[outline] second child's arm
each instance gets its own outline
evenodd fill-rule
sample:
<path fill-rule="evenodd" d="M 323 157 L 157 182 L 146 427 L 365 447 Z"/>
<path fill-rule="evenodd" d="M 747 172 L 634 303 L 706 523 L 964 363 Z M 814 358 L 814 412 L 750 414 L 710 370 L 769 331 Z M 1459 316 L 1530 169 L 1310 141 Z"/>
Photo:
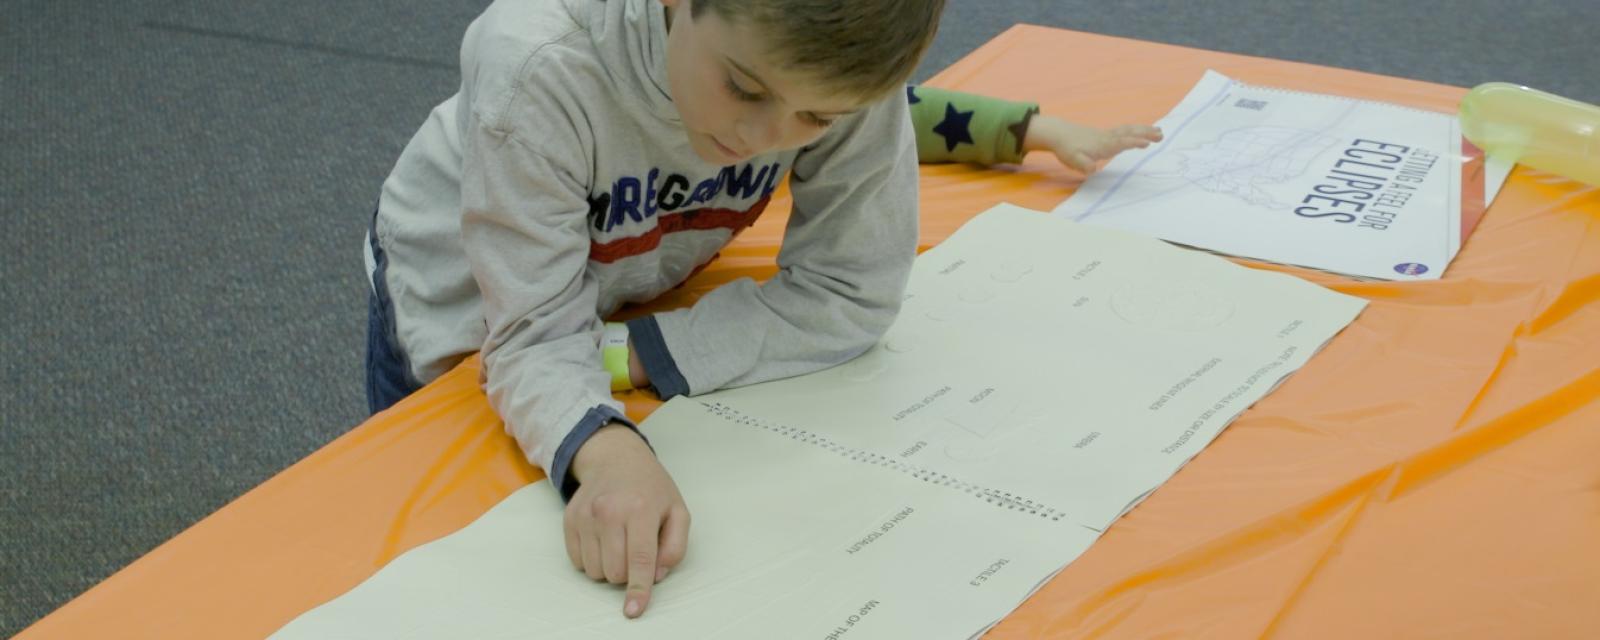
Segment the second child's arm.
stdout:
<path fill-rule="evenodd" d="M 1126 150 L 1145 147 L 1162 139 L 1161 131 L 1153 126 L 1131 124 L 1102 129 L 1079 124 L 1041 113 L 1037 104 L 926 86 L 908 86 L 907 96 L 917 137 L 918 160 L 923 163 L 965 162 L 983 165 L 1020 162 L 1028 152 L 1048 151 L 1064 164 L 1083 173 L 1092 173 L 1105 161 Z"/>
<path fill-rule="evenodd" d="M 1048 116 L 1035 116 L 1027 132 L 1023 147 L 1028 151 L 1047 151 L 1053 154 L 1064 164 L 1085 174 L 1093 173 L 1106 161 L 1126 150 L 1145 147 L 1164 138 L 1161 129 L 1147 125 L 1121 125 L 1105 129 L 1100 129 Z"/>

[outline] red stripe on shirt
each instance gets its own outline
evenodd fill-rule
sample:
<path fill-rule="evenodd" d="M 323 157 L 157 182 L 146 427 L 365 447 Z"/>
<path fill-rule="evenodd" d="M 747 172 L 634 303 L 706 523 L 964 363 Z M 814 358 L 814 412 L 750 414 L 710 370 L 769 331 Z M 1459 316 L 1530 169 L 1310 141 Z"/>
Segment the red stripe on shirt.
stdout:
<path fill-rule="evenodd" d="M 589 257 L 591 261 L 606 264 L 655 250 L 659 246 L 664 234 L 684 231 L 728 229 L 735 234 L 754 223 L 769 203 L 770 195 L 754 203 L 751 208 L 744 211 L 728 209 L 700 209 L 663 214 L 658 217 L 656 226 L 638 236 L 617 239 L 609 242 L 592 242 Z"/>

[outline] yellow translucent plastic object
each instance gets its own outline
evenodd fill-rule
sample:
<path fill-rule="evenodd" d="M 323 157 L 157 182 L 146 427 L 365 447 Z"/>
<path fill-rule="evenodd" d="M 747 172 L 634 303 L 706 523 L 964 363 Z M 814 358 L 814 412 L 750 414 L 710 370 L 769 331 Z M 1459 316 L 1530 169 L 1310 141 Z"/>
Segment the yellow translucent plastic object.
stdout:
<path fill-rule="evenodd" d="M 1470 91 L 1461 103 L 1459 112 L 1463 135 L 1490 155 L 1594 185 L 1600 185 L 1600 107 L 1510 83 L 1494 82 L 1480 85 Z"/>

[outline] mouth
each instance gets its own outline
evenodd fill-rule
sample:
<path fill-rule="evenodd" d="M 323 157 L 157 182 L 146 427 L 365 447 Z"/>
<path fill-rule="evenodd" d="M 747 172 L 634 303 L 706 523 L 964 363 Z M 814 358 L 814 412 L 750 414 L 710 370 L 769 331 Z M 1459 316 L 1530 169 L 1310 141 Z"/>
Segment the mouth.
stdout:
<path fill-rule="evenodd" d="M 715 136 L 709 136 L 711 140 L 719 152 L 723 154 L 730 159 L 736 161 L 745 159 L 748 154 L 741 153 L 722 143 Z"/>

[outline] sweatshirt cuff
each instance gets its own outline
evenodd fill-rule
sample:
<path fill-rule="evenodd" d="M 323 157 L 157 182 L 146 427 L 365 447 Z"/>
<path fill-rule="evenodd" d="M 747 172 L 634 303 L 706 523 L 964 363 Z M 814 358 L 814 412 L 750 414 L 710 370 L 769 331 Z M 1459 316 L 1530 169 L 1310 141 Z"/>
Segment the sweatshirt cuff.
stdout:
<path fill-rule="evenodd" d="M 663 400 L 689 393 L 689 386 L 668 349 L 655 317 L 651 315 L 633 319 L 627 322 L 630 339 L 643 367 L 657 395 Z"/>
<path fill-rule="evenodd" d="M 620 423 L 638 432 L 637 427 L 627 418 L 613 407 L 601 405 L 589 410 L 568 434 L 557 449 L 549 473 L 550 480 L 558 484 L 561 497 L 564 502 L 569 501 L 578 488 L 580 483 L 570 472 L 570 466 L 577 452 L 600 428 L 613 421 Z"/>

